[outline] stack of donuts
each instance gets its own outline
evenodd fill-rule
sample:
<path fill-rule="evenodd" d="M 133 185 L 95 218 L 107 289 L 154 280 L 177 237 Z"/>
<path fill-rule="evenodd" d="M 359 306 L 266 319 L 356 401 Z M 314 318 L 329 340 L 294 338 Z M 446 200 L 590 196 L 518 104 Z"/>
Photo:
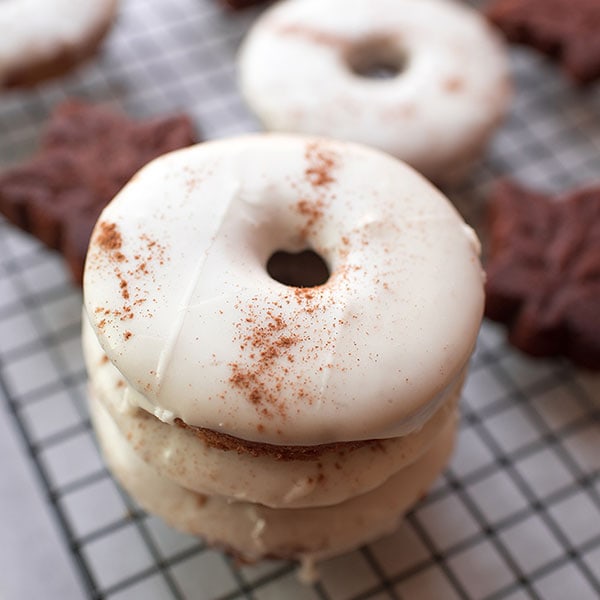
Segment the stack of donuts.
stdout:
<path fill-rule="evenodd" d="M 445 197 L 414 170 L 382 152 L 359 145 L 313 137 L 272 134 L 209 142 L 162 156 L 145 167 L 104 210 L 93 233 L 84 274 L 84 349 L 89 372 L 91 413 L 106 458 L 116 476 L 142 506 L 178 528 L 197 535 L 249 562 L 268 557 L 295 559 L 306 563 L 350 550 L 394 528 L 400 516 L 425 493 L 449 460 L 456 430 L 456 406 L 483 312 L 483 282 L 477 238 Z"/>

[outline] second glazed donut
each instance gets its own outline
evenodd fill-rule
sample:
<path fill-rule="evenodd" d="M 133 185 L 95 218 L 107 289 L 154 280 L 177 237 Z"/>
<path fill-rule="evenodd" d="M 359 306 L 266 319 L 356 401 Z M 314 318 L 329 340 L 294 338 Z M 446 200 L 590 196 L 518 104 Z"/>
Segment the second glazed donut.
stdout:
<path fill-rule="evenodd" d="M 268 130 L 317 134 L 369 144 L 406 161 L 429 178 L 441 183 L 459 180 L 480 156 L 489 136 L 505 113 L 510 93 L 507 58 L 499 37 L 474 10 L 446 0 L 285 0 L 266 12 L 249 33 L 239 54 L 239 79 L 242 92 L 249 105 Z M 384 68 L 395 74 L 385 80 L 368 77 L 370 71 Z"/>

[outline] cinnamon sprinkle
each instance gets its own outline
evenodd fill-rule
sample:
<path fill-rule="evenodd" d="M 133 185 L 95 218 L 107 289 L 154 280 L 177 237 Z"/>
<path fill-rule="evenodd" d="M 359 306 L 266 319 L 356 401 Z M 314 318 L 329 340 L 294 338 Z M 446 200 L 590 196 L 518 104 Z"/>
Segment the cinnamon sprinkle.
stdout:
<path fill-rule="evenodd" d="M 304 38 L 311 42 L 315 43 L 339 48 L 345 50 L 351 46 L 353 40 L 330 32 L 308 28 L 298 24 L 284 24 L 274 23 L 274 29 L 276 33 L 282 36 L 294 36 Z"/>
<path fill-rule="evenodd" d="M 297 207 L 298 212 L 306 218 L 306 223 L 300 231 L 300 236 L 304 239 L 308 238 L 310 233 L 313 231 L 315 226 L 322 217 L 324 213 L 324 203 L 320 197 L 318 200 L 312 201 L 305 199 L 298 200 Z"/>
<path fill-rule="evenodd" d="M 285 417 L 285 408 L 279 401 L 287 369 L 275 369 L 275 363 L 279 357 L 284 356 L 291 357 L 290 349 L 301 340 L 298 336 L 285 333 L 287 326 L 283 319 L 272 311 L 268 311 L 268 322 L 264 324 L 254 324 L 255 319 L 250 317 L 244 318 L 243 323 L 252 323 L 252 328 L 249 334 L 240 340 L 240 348 L 242 352 L 248 352 L 249 363 L 229 363 L 232 373 L 229 380 L 233 386 L 243 391 L 248 401 L 257 407 L 260 413 L 265 417 L 271 419 L 277 412 L 281 417 Z"/>
<path fill-rule="evenodd" d="M 460 91 L 464 88 L 465 84 L 464 80 L 457 76 L 447 79 L 444 83 L 444 89 L 452 93 Z"/>
<path fill-rule="evenodd" d="M 335 154 L 331 151 L 324 148 L 316 141 L 307 145 L 305 156 L 309 164 L 305 172 L 308 179 L 313 186 L 318 187 L 327 185 L 335 181 L 331 171 L 336 167 Z"/>
<path fill-rule="evenodd" d="M 162 265 L 170 259 L 167 253 L 166 246 L 151 238 L 146 234 L 140 234 L 139 239 L 148 251 L 134 254 L 131 260 L 119 250 L 122 245 L 122 237 L 115 223 L 102 222 L 98 226 L 100 232 L 94 240 L 102 250 L 110 251 L 109 259 L 113 264 L 113 272 L 118 281 L 119 288 L 124 305 L 111 310 L 103 307 L 96 307 L 95 312 L 113 316 L 121 321 L 132 320 L 135 316 L 134 308 L 146 303 L 148 299 L 143 294 L 144 286 L 135 284 L 145 278 L 154 278 L 154 264 Z M 154 315 L 149 308 L 145 313 L 150 317 Z M 106 326 L 106 319 L 103 319 L 100 327 Z M 125 339 L 129 339 L 128 332 L 124 332 Z M 102 258 L 99 254 L 97 260 Z M 89 257 L 95 257 L 91 253 Z"/>
<path fill-rule="evenodd" d="M 318 310 L 323 308 L 321 305 L 315 302 L 315 293 L 314 288 L 295 288 L 293 293 L 296 300 L 298 304 L 302 305 L 304 309 L 307 313 L 311 314 Z"/>
<path fill-rule="evenodd" d="M 122 238 L 120 232 L 119 232 L 115 223 L 110 223 L 103 221 L 98 224 L 99 232 L 96 237 L 96 242 L 100 247 L 102 249 L 107 252 L 120 249 L 122 245 Z"/>

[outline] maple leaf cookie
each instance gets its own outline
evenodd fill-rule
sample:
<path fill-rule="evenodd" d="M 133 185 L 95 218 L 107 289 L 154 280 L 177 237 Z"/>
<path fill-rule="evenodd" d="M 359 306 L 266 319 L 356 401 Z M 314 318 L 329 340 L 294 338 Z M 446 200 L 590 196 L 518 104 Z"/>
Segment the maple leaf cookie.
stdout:
<path fill-rule="evenodd" d="M 9 168 L 0 174 L 0 212 L 12 223 L 37 237 L 49 247 L 60 251 L 66 259 L 74 281 L 81 284 L 84 260 L 92 229 L 102 209 L 140 168 L 157 156 L 195 143 L 194 127 L 186 115 L 153 118 L 145 121 L 134 121 L 124 114 L 102 106 L 90 104 L 77 100 L 67 100 L 56 108 L 44 133 L 38 153 L 26 163 Z"/>
<path fill-rule="evenodd" d="M 490 202 L 489 213 L 490 243 L 487 266 L 486 303 L 486 317 L 508 324 L 510 342 L 523 351 L 536 356 L 564 355 L 577 364 L 587 368 L 600 369 L 600 186 L 582 189 L 558 198 L 527 190 L 510 181 L 502 181 L 497 187 Z"/>

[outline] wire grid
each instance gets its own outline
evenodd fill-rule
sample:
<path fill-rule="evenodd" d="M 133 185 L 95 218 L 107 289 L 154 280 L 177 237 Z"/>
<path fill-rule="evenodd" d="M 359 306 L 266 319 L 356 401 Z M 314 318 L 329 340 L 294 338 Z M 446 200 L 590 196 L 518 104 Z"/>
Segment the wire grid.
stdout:
<path fill-rule="evenodd" d="M 406 517 L 397 532 L 358 551 L 321 564 L 321 581 L 311 587 L 299 584 L 292 563 L 272 562 L 241 568 L 225 555 L 143 513 L 112 479 L 99 457 L 86 407 L 86 377 L 79 343 L 81 294 L 71 284 L 59 258 L 0 219 L 0 393 L 11 412 L 90 598 L 131 599 L 401 599 L 588 599 L 600 597 L 600 387 L 598 378 L 578 372 L 561 361 L 532 361 L 508 347 L 502 327 L 484 322 L 464 394 L 459 441 L 452 463 L 427 497 Z M 54 104 L 70 95 L 112 101 L 138 117 L 184 109 L 192 115 L 207 138 L 257 129 L 235 90 L 234 51 L 255 13 L 226 14 L 211 0 L 123 0 L 121 17 L 98 60 L 66 79 L 26 93 L 6 95 L 0 99 L 0 156 L 4 165 L 27 156 L 34 148 L 41 125 Z M 594 181 L 600 171 L 600 99 L 596 90 L 574 91 L 552 66 L 530 51 L 514 50 L 513 61 L 517 93 L 510 118 L 495 139 L 488 156 L 468 183 L 450 195 L 470 223 L 479 224 L 489 183 L 507 173 L 529 185 L 555 191 Z"/>

